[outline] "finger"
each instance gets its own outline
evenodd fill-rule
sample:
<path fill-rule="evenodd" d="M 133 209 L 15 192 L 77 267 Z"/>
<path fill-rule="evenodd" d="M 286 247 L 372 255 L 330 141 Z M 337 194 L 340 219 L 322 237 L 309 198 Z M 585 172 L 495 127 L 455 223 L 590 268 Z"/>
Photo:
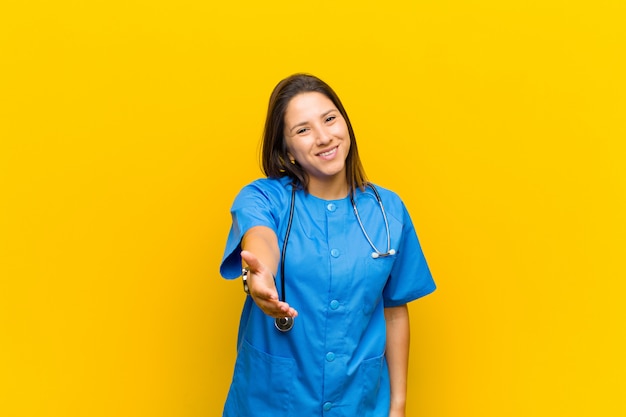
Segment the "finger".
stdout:
<path fill-rule="evenodd" d="M 280 302 L 279 305 L 281 317 L 295 317 L 298 315 L 297 311 L 288 304 L 284 302 Z"/>
<path fill-rule="evenodd" d="M 258 300 L 262 300 L 275 303 L 279 301 L 277 290 L 275 288 L 267 287 L 255 288 L 253 293 L 251 291 L 251 295 Z"/>
<path fill-rule="evenodd" d="M 257 300 L 257 304 L 260 309 L 266 314 L 274 318 L 283 317 L 297 317 L 297 311 L 284 302 L 275 301 Z"/>
<path fill-rule="evenodd" d="M 258 307 L 267 315 L 274 318 L 279 317 L 283 317 L 287 315 L 281 308 L 278 302 L 259 301 L 261 302 L 257 302 Z"/>
<path fill-rule="evenodd" d="M 251 252 L 245 250 L 241 252 L 241 256 L 242 258 L 248 266 L 249 269 L 253 271 L 257 271 L 262 268 L 262 265 L 258 258 Z"/>

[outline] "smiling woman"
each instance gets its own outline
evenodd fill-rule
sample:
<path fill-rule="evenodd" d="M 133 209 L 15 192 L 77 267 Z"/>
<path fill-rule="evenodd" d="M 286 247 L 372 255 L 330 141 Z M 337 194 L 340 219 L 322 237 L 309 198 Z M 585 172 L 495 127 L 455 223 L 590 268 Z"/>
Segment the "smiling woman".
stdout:
<path fill-rule="evenodd" d="M 318 121 L 313 137 L 324 132 L 328 134 L 337 131 L 325 129 L 320 133 L 320 125 L 331 126 L 335 123 L 325 119 L 333 117 L 342 119 L 348 134 L 342 133 L 342 141 L 348 141 L 347 154 L 342 162 L 345 166 L 345 176 L 349 189 L 353 191 L 358 187 L 363 188 L 366 182 L 365 173 L 360 161 L 357 144 L 351 122 L 341 101 L 332 88 L 318 78 L 302 74 L 283 79 L 276 87 L 270 97 L 263 139 L 263 158 L 262 162 L 264 173 L 271 178 L 279 178 L 286 175 L 306 188 L 310 180 L 309 175 L 295 158 L 289 157 L 287 138 L 297 135 L 304 135 L 312 128 L 306 124 Z M 307 107 L 307 102 L 311 100 L 316 101 L 317 114 Z M 287 124 L 287 114 L 288 110 L 292 119 Z M 301 131 L 295 127 L 304 127 Z M 322 152 L 330 150 L 321 149 Z"/>
<path fill-rule="evenodd" d="M 306 92 L 293 97 L 289 103 L 285 115 L 285 140 L 290 161 L 299 164 L 309 176 L 308 191 L 313 195 L 328 199 L 344 197 L 348 193 L 345 171 L 345 163 L 350 147 L 350 139 L 346 122 L 329 98 L 320 93 L 314 92 Z"/>
<path fill-rule="evenodd" d="M 559 0 L 391 1 L 334 2 L 331 7 L 312 7 L 310 2 L 214 2 L 195 0 L 6 1 L 0 8 L 0 417 L 195 417 L 220 415 L 231 381 L 243 293 L 239 284 L 216 278 L 223 251 L 223 236 L 231 225 L 228 211 L 239 188 L 261 175 L 273 178 L 247 187 L 261 203 L 271 201 L 280 243 L 284 240 L 291 196 L 264 192 L 258 184 L 297 183 L 292 233 L 286 250 L 286 300 L 298 313 L 292 330 L 265 342 L 242 333 L 239 356 L 280 365 L 270 381 L 243 365 L 253 384 L 275 387 L 279 399 L 302 376 L 291 361 L 308 359 L 308 349 L 328 343 L 327 350 L 300 369 L 339 366 L 351 374 L 370 375 L 379 363 L 355 356 L 349 361 L 336 333 L 356 330 L 378 301 L 377 282 L 364 279 L 383 274 L 394 257 L 374 259 L 358 225 L 353 228 L 351 203 L 303 195 L 308 178 L 300 163 L 291 164 L 284 146 L 284 117 L 288 101 L 276 96 L 265 144 L 263 175 L 256 160 L 269 92 L 284 75 L 305 69 L 332 83 L 350 114 L 331 98 L 347 125 L 351 144 L 345 164 L 346 176 L 368 236 L 379 250 L 400 249 L 401 223 L 391 195 L 378 186 L 389 222 L 390 246 L 381 212 L 357 165 L 363 160 L 370 179 L 393 188 L 409 209 L 438 288 L 435 294 L 410 305 L 412 336 L 407 415 L 462 417 L 626 416 L 626 334 L 624 330 L 626 278 L 626 122 L 626 1 Z M 237 200 L 237 211 L 264 207 L 251 200 Z M 337 404 L 326 417 L 343 412 L 331 391 L 322 400 Z M 320 334 L 317 319 L 331 321 L 333 332 Z M 274 346 L 297 336 L 298 346 Z M 278 334 L 269 316 L 263 328 Z M 341 234 L 324 241 L 326 228 Z M 242 264 L 236 260 L 230 273 L 239 275 Z M 256 326 L 256 312 L 244 319 Z M 350 121 L 358 136 L 358 155 Z"/>
<path fill-rule="evenodd" d="M 410 218 L 400 198 L 394 193 L 367 182 L 358 155 L 356 141 L 348 116 L 339 99 L 330 87 L 318 78 L 303 74 L 297 74 L 279 82 L 270 99 L 263 145 L 263 164 L 267 178 L 255 181 L 244 188 L 235 199 L 231 210 L 233 221 L 221 266 L 224 278 L 236 278 L 243 269 L 244 285 L 247 294 L 240 325 L 237 357 L 233 379 L 224 409 L 224 417 L 318 415 L 335 408 L 342 409 L 342 415 L 405 416 L 409 339 L 408 303 L 436 290 Z M 380 252 L 377 247 L 387 247 L 387 252 Z M 280 292 L 276 285 L 277 277 L 280 281 Z"/>

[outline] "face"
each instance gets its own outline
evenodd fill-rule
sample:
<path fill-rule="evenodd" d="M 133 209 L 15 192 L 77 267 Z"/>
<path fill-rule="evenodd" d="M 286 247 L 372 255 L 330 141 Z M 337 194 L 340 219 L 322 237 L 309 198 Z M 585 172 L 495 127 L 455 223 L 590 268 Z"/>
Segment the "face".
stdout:
<path fill-rule="evenodd" d="M 307 174 L 309 179 L 309 187 L 321 184 L 346 183 L 346 166 L 345 162 L 350 148 L 350 139 L 346 121 L 331 100 L 321 93 L 315 92 L 306 92 L 294 96 L 288 104 L 285 114 L 285 126 L 284 135 L 288 151 L 289 158 L 298 162 Z"/>

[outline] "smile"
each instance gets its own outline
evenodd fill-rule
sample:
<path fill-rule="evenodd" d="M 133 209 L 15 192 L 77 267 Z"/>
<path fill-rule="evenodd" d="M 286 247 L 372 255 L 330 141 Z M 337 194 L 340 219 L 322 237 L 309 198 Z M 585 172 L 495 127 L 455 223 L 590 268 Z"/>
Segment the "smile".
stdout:
<path fill-rule="evenodd" d="M 325 157 L 331 156 L 335 154 L 338 148 L 339 147 L 335 147 L 327 151 L 319 153 L 318 156 Z"/>

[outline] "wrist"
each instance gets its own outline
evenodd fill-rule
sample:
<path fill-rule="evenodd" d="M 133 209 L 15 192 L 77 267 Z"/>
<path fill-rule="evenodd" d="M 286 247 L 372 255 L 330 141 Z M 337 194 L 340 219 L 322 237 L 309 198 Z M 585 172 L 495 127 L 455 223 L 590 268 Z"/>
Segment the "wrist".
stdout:
<path fill-rule="evenodd" d="M 391 410 L 404 412 L 406 408 L 406 398 L 392 398 L 390 404 L 390 408 Z"/>
<path fill-rule="evenodd" d="M 250 294 L 248 282 L 249 270 L 249 268 L 245 267 L 243 267 L 242 270 L 242 282 L 244 291 L 246 294 Z"/>

